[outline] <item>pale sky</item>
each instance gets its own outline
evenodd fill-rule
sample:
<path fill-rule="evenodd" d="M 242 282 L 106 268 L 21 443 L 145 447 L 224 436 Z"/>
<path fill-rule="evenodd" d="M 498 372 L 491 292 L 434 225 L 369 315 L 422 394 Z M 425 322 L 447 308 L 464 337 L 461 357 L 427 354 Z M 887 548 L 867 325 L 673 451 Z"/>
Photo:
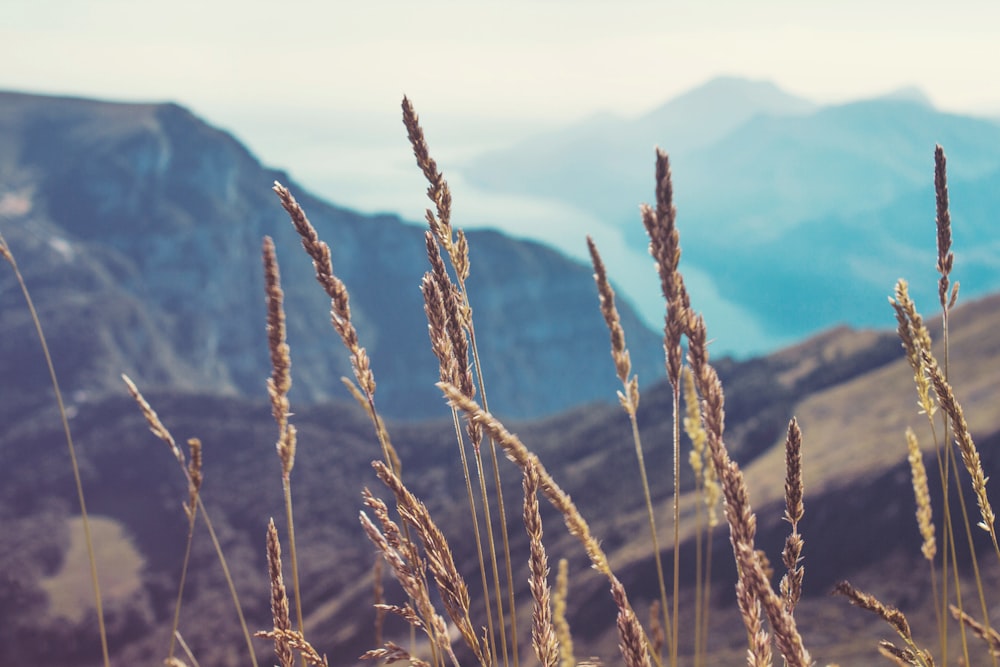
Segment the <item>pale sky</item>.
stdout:
<path fill-rule="evenodd" d="M 565 121 L 601 108 L 636 115 L 718 73 L 771 79 L 792 92 L 821 101 L 845 100 L 913 84 L 922 87 L 940 108 L 1000 113 L 1000 3 L 994 1 L 852 0 L 813 3 L 808 0 L 730 0 L 676 1 L 510 0 L 495 3 L 470 0 L 376 1 L 140 0 L 5 0 L 0 8 L 0 87 L 132 99 L 174 100 L 217 116 L 246 104 L 274 112 L 291 107 L 333 111 L 380 112 L 396 108 L 404 91 L 425 111 Z"/>

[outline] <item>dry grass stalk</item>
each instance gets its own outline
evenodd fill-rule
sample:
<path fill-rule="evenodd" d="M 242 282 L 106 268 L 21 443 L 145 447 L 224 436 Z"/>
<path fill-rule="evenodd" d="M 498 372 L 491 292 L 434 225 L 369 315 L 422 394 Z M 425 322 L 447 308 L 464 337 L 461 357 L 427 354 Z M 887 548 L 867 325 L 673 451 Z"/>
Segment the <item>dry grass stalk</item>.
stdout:
<path fill-rule="evenodd" d="M 464 391 L 474 393 L 475 389 L 469 370 L 466 340 L 460 323 L 456 323 L 454 311 L 446 307 L 442 289 L 449 295 L 447 299 L 454 304 L 457 298 L 453 298 L 454 290 L 439 253 L 437 244 L 430 232 L 426 232 L 426 242 L 433 272 L 425 273 L 421 285 L 432 348 L 439 362 L 439 376 L 441 380 L 460 384 Z M 468 502 L 473 523 L 474 538 L 480 571 L 484 605 L 486 612 L 490 653 L 495 652 L 495 631 L 478 515 L 468 462 L 457 412 L 452 410 L 453 418 Z M 479 451 L 482 438 L 482 429 L 469 422 L 468 430 L 475 452 Z M 460 371 L 459 357 L 453 344 L 456 326 L 465 362 L 464 371 Z M 496 570 L 494 566 L 494 575 L 496 583 Z"/>
<path fill-rule="evenodd" d="M 958 286 L 957 281 L 949 298 L 949 276 L 953 266 L 954 256 L 951 250 L 952 239 L 946 169 L 946 159 L 943 149 L 940 145 L 935 145 L 935 173 L 934 178 L 936 205 L 937 247 L 938 252 L 937 269 L 940 275 L 939 284 L 939 299 L 943 310 L 946 314 L 957 300 Z"/>
<path fill-rule="evenodd" d="M 197 660 L 188 644 L 180 632 L 175 630 L 173 633 L 177 642 L 180 646 L 193 667 L 200 667 L 199 661 Z"/>
<path fill-rule="evenodd" d="M 189 438 L 188 443 L 190 455 L 190 461 L 187 468 L 188 472 L 189 488 L 189 497 L 187 502 L 184 506 L 184 510 L 190 521 L 193 522 L 197 509 L 197 502 L 203 480 L 203 476 L 202 469 L 203 465 L 202 454 L 202 445 L 200 439 L 196 438 Z"/>
<path fill-rule="evenodd" d="M 731 461 L 723 442 L 724 418 L 724 394 L 717 373 L 709 363 L 704 321 L 700 315 L 689 319 L 689 359 L 698 393 L 702 398 L 702 420 L 707 436 L 708 451 L 722 487 L 725 513 L 730 529 L 730 538 L 737 563 L 740 564 L 739 553 L 742 544 L 753 552 L 756 527 L 756 518 L 751 510 L 745 483 L 737 465 Z M 761 631 L 760 607 L 753 598 L 757 595 L 756 589 L 744 583 L 743 593 L 737 595 L 752 651 L 755 644 L 759 647 L 762 643 L 754 639 Z M 738 567 L 739 581 L 747 576 L 742 567 Z"/>
<path fill-rule="evenodd" d="M 617 623 L 619 638 L 619 645 L 626 667 L 650 667 L 648 644 L 640 623 L 629 603 L 623 585 L 616 578 L 612 578 L 611 585 L 612 596 L 618 608 Z"/>
<path fill-rule="evenodd" d="M 748 587 L 752 588 L 766 615 L 770 624 L 775 642 L 788 667 L 808 667 L 812 662 L 809 653 L 804 647 L 793 614 L 786 609 L 781 598 L 775 593 L 768 579 L 764 566 L 754 550 L 745 543 L 739 545 L 737 555 L 741 577 Z"/>
<path fill-rule="evenodd" d="M 379 478 L 395 495 L 399 514 L 406 523 L 413 526 L 423 545 L 429 568 L 433 576 L 446 611 L 467 644 L 482 664 L 488 664 L 490 660 L 480 644 L 470 617 L 471 602 L 465 582 L 456 567 L 451 550 L 444 535 L 433 521 L 425 505 L 410 492 L 401 481 L 383 462 L 374 461 L 373 465 Z"/>
<path fill-rule="evenodd" d="M 907 428 L 906 433 L 908 452 L 908 459 L 911 469 L 911 476 L 916 502 L 916 516 L 919 530 L 923 540 L 921 551 L 927 560 L 933 562 L 936 554 L 936 542 L 935 529 L 932 519 L 932 512 L 928 481 L 921 451 L 915 434 L 912 429 Z"/>
<path fill-rule="evenodd" d="M 532 641 L 535 654 L 543 667 L 557 667 L 560 657 L 559 648 L 553 623 L 548 579 L 549 571 L 545 549 L 542 539 L 543 531 L 537 496 L 539 484 L 537 474 L 532 468 L 528 468 L 523 474 L 524 506 L 523 515 L 525 527 L 529 538 L 529 569 L 530 575 L 529 582 L 533 603 L 532 628 Z"/>
<path fill-rule="evenodd" d="M 922 351 L 931 349 L 931 338 L 928 330 L 908 293 L 908 283 L 900 278 L 895 287 L 895 299 L 890 297 L 889 301 L 895 312 L 897 323 L 897 332 L 909 363 L 914 372 L 914 380 L 918 395 L 918 402 L 921 413 L 933 416 L 936 410 L 936 406 L 931 396 L 929 379 L 924 370 Z"/>
<path fill-rule="evenodd" d="M 798 525 L 804 514 L 801 450 L 802 440 L 797 420 L 793 418 L 789 424 L 786 439 L 786 475 L 785 488 L 786 510 L 784 519 L 792 525 L 791 534 L 786 538 L 785 547 L 782 553 L 782 560 L 787 572 L 779 583 L 786 610 L 791 613 L 801 597 L 804 568 L 800 565 L 804 539 L 798 531 Z"/>
<path fill-rule="evenodd" d="M 267 529 L 267 557 L 269 577 L 271 592 L 271 606 L 274 631 L 274 650 L 281 667 L 291 667 L 294 663 L 294 655 L 291 647 L 281 632 L 292 630 L 289 614 L 289 605 L 282 574 L 280 541 L 272 518 Z"/>
<path fill-rule="evenodd" d="M 621 325 L 620 316 L 615 303 L 615 293 L 608 279 L 606 269 L 595 244 L 591 237 L 587 235 L 586 239 L 594 270 L 594 276 L 597 286 L 601 311 L 610 333 L 612 357 L 615 365 L 617 376 L 623 386 L 624 391 L 618 394 L 620 402 L 628 414 L 633 415 L 638 408 L 639 393 L 637 376 L 632 376 L 630 356 L 625 342 L 624 331 Z"/>
<path fill-rule="evenodd" d="M 312 645 L 307 641 L 300 632 L 293 630 L 275 630 L 255 633 L 255 637 L 270 639 L 276 642 L 280 640 L 288 644 L 293 650 L 298 651 L 306 663 L 315 667 L 329 667 L 328 661 L 325 655 L 320 655 Z"/>
<path fill-rule="evenodd" d="M 932 656 L 928 651 L 921 649 L 915 644 L 909 624 L 904 614 L 894 607 L 884 604 L 872 595 L 858 590 L 848 582 L 842 581 L 834 588 L 833 593 L 847 597 L 852 604 L 875 614 L 888 623 L 906 643 L 909 651 L 919 662 L 907 663 L 921 665 L 925 667 L 933 667 L 934 663 Z"/>
<path fill-rule="evenodd" d="M 664 328 L 664 345 L 667 376 L 672 388 L 673 410 L 672 440 L 673 470 L 673 602 L 672 623 L 668 623 L 667 640 L 670 650 L 670 665 L 677 665 L 679 624 L 680 542 L 680 507 L 680 380 L 682 364 L 682 336 L 689 325 L 690 311 L 689 298 L 678 268 L 681 252 L 676 224 L 676 210 L 673 203 L 673 189 L 668 155 L 658 148 L 656 154 L 655 194 L 656 209 L 644 204 L 641 209 L 641 217 L 650 240 L 649 252 L 655 261 L 667 310 Z"/>
<path fill-rule="evenodd" d="M 156 412 L 144 398 L 132 380 L 126 375 L 122 373 L 121 377 L 124 382 L 129 393 L 136 402 L 152 433 L 162 441 L 167 444 L 175 458 L 187 475 L 187 466 L 185 456 L 169 431 L 162 423 Z"/>
<path fill-rule="evenodd" d="M 372 574 L 373 584 L 373 605 L 376 610 L 376 615 L 374 623 L 374 627 L 375 645 L 383 645 L 384 623 L 387 611 L 383 608 L 385 601 L 384 595 L 383 574 L 385 562 L 381 557 L 376 557 L 374 561 Z"/>
<path fill-rule="evenodd" d="M 511 433 L 494 417 L 482 408 L 472 399 L 465 396 L 458 387 L 447 383 L 437 383 L 448 403 L 463 412 L 467 419 L 480 423 L 488 434 L 504 451 L 509 459 L 521 469 L 522 473 L 532 467 L 538 475 L 541 492 L 562 515 L 569 532 L 580 541 L 595 568 L 609 579 L 619 610 L 620 623 L 626 623 L 630 634 L 635 628 L 644 639 L 643 643 L 644 649 L 649 645 L 624 590 L 610 568 L 606 554 L 590 530 L 589 526 L 571 499 L 554 480 L 534 453 L 530 452 L 517 436 Z M 621 639 L 626 649 L 632 650 L 634 643 L 630 635 Z"/>
<path fill-rule="evenodd" d="M 304 633 L 304 616 L 302 610 L 290 475 L 293 468 L 297 441 L 297 430 L 289 423 L 290 407 L 288 395 L 292 383 L 290 371 L 291 365 L 290 350 L 286 338 L 286 327 L 279 267 L 273 240 L 269 237 L 265 237 L 262 250 L 265 284 L 265 298 L 267 306 L 267 321 L 268 345 L 272 369 L 272 373 L 266 384 L 272 407 L 272 413 L 279 431 L 276 447 L 282 469 L 282 482 L 287 528 L 289 552 L 298 632 Z"/>
<path fill-rule="evenodd" d="M 659 600 L 654 599 L 650 604 L 649 615 L 649 628 L 650 652 L 656 662 L 662 662 L 662 653 L 665 642 L 665 637 L 661 617 L 662 612 Z"/>
<path fill-rule="evenodd" d="M 463 230 L 454 231 L 451 222 L 451 194 L 446 180 L 431 157 L 417 114 L 408 99 L 402 101 L 403 121 L 418 165 L 429 184 L 427 194 L 435 206 L 437 214 L 428 209 L 426 216 L 433 238 L 427 238 L 428 256 L 439 284 L 445 307 L 449 314 L 449 330 L 457 364 L 457 383 L 471 399 L 475 394 L 475 386 L 468 364 L 468 353 L 471 352 L 483 405 L 488 406 L 469 299 L 465 283 L 470 274 L 469 245 Z M 507 644 L 497 551 L 494 543 L 493 524 L 480 447 L 482 436 L 479 426 L 469 422 L 468 429 L 474 450 L 494 584 L 504 665 L 508 663 Z M 493 471 L 493 477 L 503 555 L 505 563 L 513 660 L 514 667 L 519 667 L 519 652 L 517 634 L 517 615 L 507 518 L 500 477 L 496 449 L 491 443 L 489 450 Z M 446 250 L 458 281 L 457 288 L 451 285 L 437 251 L 438 242 Z M 490 645 L 494 644 L 491 618 L 488 613 Z M 481 551 L 478 527 L 476 532 L 477 550 Z M 474 503 L 470 502 L 470 510 L 476 523 Z M 463 469 L 467 471 L 467 465 L 463 459 Z M 483 595 L 487 604 L 489 595 Z M 469 333 L 467 342 L 464 331 Z"/>
<path fill-rule="evenodd" d="M 468 248 L 464 235 L 460 230 L 456 240 L 451 223 L 451 195 L 449 187 L 443 175 L 438 169 L 435 160 L 431 157 L 418 116 L 409 100 L 405 96 L 402 102 L 403 120 L 418 165 L 428 182 L 427 196 L 435 204 L 436 214 L 428 209 L 426 215 L 430 228 L 437 240 L 449 255 L 462 282 L 467 278 L 469 269 Z"/>
<path fill-rule="evenodd" d="M 595 244 L 589 235 L 586 239 L 594 270 L 594 276 L 597 287 L 601 311 L 610 333 L 612 357 L 616 368 L 617 377 L 622 384 L 622 390 L 618 391 L 619 402 L 629 417 L 632 431 L 633 440 L 646 507 L 649 530 L 653 547 L 663 618 L 663 628 L 670 628 L 667 593 L 650 487 L 644 459 L 644 454 L 637 419 L 637 412 L 639 401 L 639 389 L 637 376 L 632 375 L 630 358 L 615 301 L 614 291 L 608 279 L 606 269 Z M 677 591 L 675 586 L 674 595 Z"/>
<path fill-rule="evenodd" d="M 164 665 L 167 667 L 188 667 L 186 663 L 179 659 L 175 657 L 169 657 L 164 660 Z"/>
<path fill-rule="evenodd" d="M 408 537 L 403 535 L 398 527 L 390 517 L 385 503 L 373 496 L 366 488 L 363 495 L 365 505 L 371 509 L 381 529 L 362 511 L 359 516 L 364 531 L 388 564 L 393 574 L 414 606 L 407 605 L 403 608 L 386 606 L 386 610 L 397 613 L 408 620 L 415 627 L 419 627 L 429 638 L 433 665 L 440 665 L 439 649 L 449 655 L 456 664 L 445 624 L 436 611 L 430 599 L 429 588 L 424 574 L 426 567 L 416 547 Z"/>
<path fill-rule="evenodd" d="M 267 311 L 267 323 L 268 345 L 273 375 L 266 381 L 274 418 L 280 429 L 286 425 L 290 410 L 287 396 L 292 383 L 290 370 L 291 366 L 290 351 L 286 338 L 286 320 L 283 305 L 284 294 L 280 283 L 280 272 L 273 240 L 265 236 L 262 247 Z M 292 467 L 290 462 L 287 467 Z"/>
<path fill-rule="evenodd" d="M 372 406 L 351 379 L 341 375 L 341 382 L 361 409 L 366 413 L 377 430 L 377 437 L 389 457 L 391 467 L 398 474 L 402 474 L 402 463 L 392 443 L 388 432 L 383 421 L 372 410 Z"/>
<path fill-rule="evenodd" d="M 682 370 L 686 415 L 683 422 L 685 431 L 692 443 L 692 450 L 688 460 L 695 474 L 696 483 L 701 485 L 704 505 L 708 512 L 707 525 L 711 529 L 719 524 L 718 510 L 722 495 L 714 465 L 706 465 L 707 454 L 706 449 L 708 437 L 703 425 L 700 407 L 700 401 L 691 368 L 685 366 Z"/>
<path fill-rule="evenodd" d="M 511 433 L 494 417 L 483 409 L 473 400 L 464 395 L 458 387 L 448 383 L 437 383 L 447 401 L 465 414 L 466 418 L 480 423 L 488 434 L 493 438 L 511 460 L 523 471 L 529 467 L 534 467 L 539 477 L 541 492 L 562 515 L 570 533 L 582 543 L 587 554 L 596 569 L 606 576 L 613 576 L 606 555 L 597 540 L 593 536 L 588 525 L 571 499 L 554 480 L 534 453 L 530 452 L 517 436 Z"/>
<path fill-rule="evenodd" d="M 571 630 L 566 615 L 568 592 L 568 560 L 562 557 L 558 564 L 556 582 L 552 597 L 553 603 L 553 622 L 560 653 L 560 667 L 576 667 Z"/>
<path fill-rule="evenodd" d="M 690 367 L 684 366 L 682 370 L 682 381 L 685 405 L 684 429 L 692 444 L 689 460 L 695 479 L 696 494 L 703 500 L 696 506 L 696 571 L 694 652 L 695 656 L 695 667 L 699 667 L 706 651 L 710 611 L 712 558 L 712 533 L 719 522 L 718 507 L 721 493 L 714 466 L 706 460 L 707 433 L 703 427 L 698 394 Z M 703 520 L 703 508 L 708 514 Z"/>
<path fill-rule="evenodd" d="M 288 477 L 294 465 L 295 445 L 295 434 L 288 422 L 290 411 L 290 404 L 287 396 L 292 383 L 290 370 L 291 366 L 290 349 L 286 340 L 286 327 L 279 268 L 272 239 L 266 236 L 263 243 L 263 257 L 267 311 L 268 346 L 272 368 L 272 375 L 267 381 L 267 387 L 272 407 L 272 412 L 279 431 L 277 449 L 282 465 L 283 476 Z"/>
<path fill-rule="evenodd" d="M 331 300 L 331 322 L 351 356 L 353 370 L 359 386 L 371 403 L 374 399 L 375 383 L 366 350 L 360 346 L 356 330 L 352 322 L 348 291 L 342 280 L 334 274 L 329 246 L 319 239 L 318 235 L 301 207 L 288 189 L 276 181 L 273 187 L 301 239 L 302 246 L 312 259 L 317 280 Z"/>
<path fill-rule="evenodd" d="M 765 576 L 759 560 L 753 555 L 756 520 L 751 510 L 746 485 L 739 467 L 730 459 L 723 442 L 724 418 L 724 395 L 716 370 L 709 364 L 704 321 L 701 316 L 689 318 L 689 358 L 699 395 L 703 397 L 702 413 L 704 426 L 708 435 L 708 448 L 718 475 L 721 481 L 730 536 L 738 566 L 739 579 L 748 590 L 746 596 L 754 595 L 760 604 L 745 604 L 741 609 L 751 642 L 751 651 L 762 643 L 754 640 L 760 628 L 759 610 L 761 606 L 771 625 L 776 643 L 788 664 L 809 664 L 808 652 L 804 648 L 793 617 L 787 612 Z"/>
<path fill-rule="evenodd" d="M 953 605 L 949 605 L 949 609 L 953 617 L 968 628 L 981 639 L 986 643 L 991 656 L 995 658 L 1000 656 L 1000 633 L 993 629 L 978 622 L 968 614 L 957 607 Z"/>
<path fill-rule="evenodd" d="M 420 287 L 424 300 L 424 310 L 428 320 L 428 331 L 432 349 L 439 362 L 439 376 L 441 380 L 454 383 L 458 383 L 455 355 L 447 329 L 447 315 L 439 286 L 432 274 L 427 272 L 422 279 Z"/>
<path fill-rule="evenodd" d="M 990 533 L 996 549 L 997 541 L 995 531 L 995 516 L 986 492 L 987 479 L 983 471 L 978 451 L 973 440 L 961 406 L 957 401 L 950 385 L 946 380 L 933 355 L 925 349 L 922 353 L 922 358 L 941 406 L 952 422 L 955 442 L 961 453 L 963 462 L 972 480 L 973 489 L 976 495 L 982 518 L 978 526 Z"/>
<path fill-rule="evenodd" d="M 898 647 L 886 640 L 880 640 L 878 647 L 879 653 L 896 665 L 903 667 L 918 666 L 922 664 L 917 656 L 910 649 Z"/>
<path fill-rule="evenodd" d="M 235 585 L 216 532 L 199 493 L 190 493 L 195 486 L 195 482 L 192 478 L 192 469 L 185 464 L 185 458 L 169 430 L 163 425 L 157 414 L 145 399 L 132 380 L 123 373 L 122 378 L 129 392 L 139 407 L 152 433 L 168 445 L 186 478 L 189 489 L 189 501 L 193 496 L 194 502 L 200 512 L 218 558 L 239 620 L 252 664 L 257 667 L 257 662 L 250 634 Z M 186 572 L 186 564 L 190 554 L 190 543 L 193 533 L 194 521 L 193 516 L 189 514 L 189 534 L 187 552 L 183 571 Z M 184 578 L 182 577 L 175 614 L 175 624 L 179 616 L 179 606 L 183 591 Z M 201 450 L 200 443 L 197 448 L 199 459 Z M 171 658 L 173 651 L 173 641 L 170 648 Z M 173 636 L 178 634 L 175 626 Z M 200 489 L 201 480 L 196 483 Z M 200 474 L 200 463 L 197 468 Z"/>
<path fill-rule="evenodd" d="M 369 650 L 359 658 L 365 660 L 382 660 L 386 664 L 390 664 L 401 661 L 405 661 L 412 667 L 431 667 L 428 663 L 412 656 L 409 652 L 393 642 L 386 642 L 382 648 Z"/>

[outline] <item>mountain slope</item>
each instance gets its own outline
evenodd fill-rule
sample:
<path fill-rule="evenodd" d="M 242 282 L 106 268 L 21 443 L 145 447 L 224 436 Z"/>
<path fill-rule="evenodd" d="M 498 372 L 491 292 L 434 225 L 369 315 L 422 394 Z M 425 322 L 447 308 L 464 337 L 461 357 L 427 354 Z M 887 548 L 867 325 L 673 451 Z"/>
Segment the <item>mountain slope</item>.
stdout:
<path fill-rule="evenodd" d="M 759 543 L 775 562 L 787 529 L 783 521 L 783 432 L 789 418 L 797 414 L 804 433 L 806 587 L 799 622 L 814 657 L 864 663 L 874 652 L 874 638 L 888 633 L 858 611 L 825 595 L 835 580 L 847 576 L 900 604 L 922 632 L 932 632 L 924 595 L 916 595 L 910 579 L 921 559 L 901 430 L 908 424 L 922 429 L 923 418 L 915 414 L 911 372 L 892 333 L 839 329 L 765 358 L 718 364 L 727 395 L 727 445 L 744 468 L 759 521 Z M 371 643 L 370 549 L 356 523 L 361 488 L 386 496 L 366 463 L 379 453 L 365 417 L 353 406 L 326 405 L 298 410 L 299 448 L 293 482 L 309 635 L 338 664 L 348 664 Z M 113 397 L 82 403 L 74 422 L 92 511 L 120 526 L 145 563 L 141 586 L 112 604 L 112 643 L 119 658 L 130 664 L 161 659 L 185 528 L 179 505 L 185 494 L 183 480 L 166 448 L 152 438 L 129 399 Z M 52 409 L 0 428 L 0 508 L 17 550 L 0 553 L 5 568 L 21 563 L 18 589 L 18 613 L 0 622 L 2 662 L 71 665 L 94 651 L 92 623 L 61 620 L 46 609 L 43 579 L 61 573 L 74 494 Z M 176 437 L 200 436 L 205 444 L 205 500 L 222 535 L 252 627 L 268 627 L 263 537 L 266 517 L 281 514 L 281 488 L 273 446 L 274 426 L 265 403 L 173 391 L 148 396 Z M 626 419 L 617 405 L 596 405 L 535 423 L 511 424 L 576 501 L 641 609 L 650 601 L 656 586 Z M 477 582 L 462 481 L 449 422 L 390 425 L 407 481 L 441 525 L 469 582 Z M 996 379 L 1000 361 L 998 296 L 957 309 L 952 320 L 952 374 L 991 478 L 1000 472 L 992 444 L 997 440 Z M 218 665 L 243 664 L 242 646 L 206 535 L 198 534 L 183 630 L 203 661 Z M 572 576 L 569 617 L 581 655 L 615 656 L 614 613 L 604 581 L 591 572 L 577 542 L 545 507 L 548 558 L 569 557 Z M 720 665 L 738 658 L 744 635 L 732 601 L 733 571 L 725 528 L 716 530 L 711 649 Z M 640 422 L 657 507 L 669 505 L 669 471 L 670 389 L 662 384 L 644 391 Z M 510 528 L 520 594 L 526 596 L 526 537 L 515 511 Z M 684 468 L 683 581 L 692 563 L 690 473 Z M 504 461 L 502 471 L 511 504 L 520 497 L 518 473 Z M 691 610 L 691 590 L 682 591 L 683 609 Z M 668 533 L 668 512 L 661 512 L 662 530 Z M 53 635 L 66 639 L 58 643 L 36 641 Z"/>
<path fill-rule="evenodd" d="M 812 111 L 813 104 L 784 92 L 769 83 L 720 76 L 674 99 L 636 119 L 626 119 L 606 114 L 595 115 L 570 127 L 525 140 L 505 150 L 491 152 L 471 160 L 463 170 L 470 183 L 491 191 L 531 195 L 562 200 L 616 224 L 634 225 L 635 203 L 648 199 L 653 145 L 661 145 L 676 155 L 686 155 L 712 144 L 756 116 L 763 114 L 779 117 L 792 117 Z"/>
<path fill-rule="evenodd" d="M 0 195 L 3 229 L 32 284 L 50 280 L 58 289 L 38 293 L 43 310 L 62 310 L 44 299 L 79 300 L 83 284 L 67 264 L 30 251 L 54 242 L 104 275 L 116 295 L 87 301 L 91 318 L 117 322 L 110 309 L 122 308 L 124 294 L 155 324 L 156 334 L 136 329 L 133 336 L 167 345 L 192 373 L 190 383 L 208 389 L 260 396 L 268 373 L 259 249 L 264 234 L 275 238 L 282 267 L 296 379 L 292 403 L 344 395 L 338 378 L 351 370 L 327 319 L 328 300 L 315 283 L 309 262 L 270 187 L 274 179 L 289 184 L 288 175 L 264 168 L 234 137 L 207 125 L 178 105 L 126 105 L 84 100 L 0 93 Z M 473 306 L 484 332 L 479 341 L 496 411 L 515 416 L 538 416 L 613 394 L 615 383 L 612 365 L 574 365 L 573 359 L 608 357 L 606 333 L 589 270 L 538 244 L 517 242 L 495 233 L 470 232 Z M 378 402 L 387 415 L 412 418 L 442 413 L 441 401 L 426 385 L 437 376 L 436 361 L 425 343 L 426 324 L 418 285 L 426 266 L 423 231 L 392 216 L 362 216 L 316 199 L 290 183 L 323 239 L 331 244 L 334 267 L 351 291 L 354 318 L 380 384 Z M 660 371 L 658 335 L 643 327 L 623 300 L 622 310 L 640 377 L 655 378 Z M 174 374 L 144 372 L 145 359 L 104 336 L 108 356 L 120 358 L 115 371 L 127 371 L 156 386 L 174 386 Z M 116 382 L 83 382 L 61 358 L 67 389 L 120 390 Z M 6 271 L 0 277 L 3 295 L 12 294 L 13 278 Z M 128 339 L 134 332 L 127 326 L 117 328 L 117 336 Z M 49 333 L 59 339 L 61 319 Z M 85 357 L 82 349 L 59 355 Z"/>

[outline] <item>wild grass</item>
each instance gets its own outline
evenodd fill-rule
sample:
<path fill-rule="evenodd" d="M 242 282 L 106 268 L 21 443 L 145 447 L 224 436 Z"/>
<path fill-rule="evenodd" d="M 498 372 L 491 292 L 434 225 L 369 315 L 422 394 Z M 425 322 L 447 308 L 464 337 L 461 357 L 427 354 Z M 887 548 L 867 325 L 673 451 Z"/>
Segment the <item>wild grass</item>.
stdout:
<path fill-rule="evenodd" d="M 330 321 L 349 358 L 354 376 L 343 381 L 368 416 L 382 456 L 371 465 L 393 507 L 368 489 L 360 500 L 359 527 L 399 586 L 403 600 L 386 601 L 380 575 L 374 579 L 378 643 L 359 659 L 436 667 L 463 664 L 516 666 L 529 655 L 546 667 L 594 664 L 576 657 L 567 606 L 571 583 L 565 558 L 552 582 L 540 497 L 552 506 L 608 588 L 615 609 L 620 661 L 630 667 L 680 665 L 682 636 L 693 636 L 688 664 L 709 665 L 713 531 L 721 499 L 737 575 L 735 598 L 746 636 L 746 664 L 774 665 L 776 650 L 785 666 L 814 665 L 795 616 L 803 592 L 805 537 L 798 531 L 804 516 L 803 434 L 796 419 L 789 421 L 785 440 L 784 519 L 790 527 L 780 556 L 784 571 L 776 588 L 768 557 L 757 546 L 757 521 L 742 470 L 732 457 L 725 441 L 725 392 L 710 357 L 707 325 L 692 304 L 680 268 L 681 251 L 669 157 L 661 150 L 655 154 L 654 204 L 640 209 L 665 303 L 664 328 L 665 376 L 671 385 L 672 424 L 669 446 L 672 454 L 671 571 L 668 579 L 657 522 L 664 510 L 654 503 L 640 434 L 638 378 L 634 375 L 612 285 L 595 242 L 587 238 L 596 284 L 596 301 L 610 332 L 611 369 L 622 384 L 617 398 L 629 419 L 659 590 L 645 626 L 600 540 L 580 510 L 535 453 L 489 410 L 467 282 L 472 269 L 466 235 L 451 224 L 451 188 L 433 159 L 413 105 L 404 98 L 403 119 L 417 164 L 428 182 L 426 249 L 429 267 L 421 283 L 431 348 L 439 362 L 438 389 L 451 412 L 477 557 L 477 590 L 473 595 L 452 552 L 449 535 L 410 488 L 376 400 L 375 372 L 352 319 L 348 287 L 336 274 L 330 251 L 289 189 L 275 182 L 274 189 L 313 264 L 316 280 L 330 300 Z M 1000 561 L 995 521 L 981 458 L 949 376 L 949 315 L 957 300 L 958 284 L 949 282 L 954 263 L 944 152 L 935 150 L 939 292 L 943 330 L 943 361 L 934 354 L 930 334 L 901 279 L 890 298 L 902 344 L 913 371 L 919 406 L 930 427 L 942 497 L 932 499 L 923 455 L 913 429 L 905 432 L 923 558 L 927 559 L 938 636 L 916 638 L 902 612 L 843 581 L 834 591 L 885 621 L 903 643 L 884 641 L 871 649 L 897 664 L 928 666 L 948 661 L 952 618 L 957 619 L 963 664 L 998 663 L 1000 636 L 991 626 L 986 588 L 978 564 L 973 525 L 986 533 Z M 254 635 L 271 642 L 280 667 L 329 664 L 307 636 L 295 537 L 292 482 L 297 443 L 288 395 L 292 380 L 280 275 L 273 240 L 265 237 L 262 250 L 271 376 L 265 379 L 275 423 L 292 591 L 286 590 L 279 530 L 270 520 L 265 539 L 273 623 Z M 252 665 L 257 665 L 256 651 L 224 554 L 202 499 L 201 442 L 192 438 L 187 457 L 131 380 L 123 379 L 155 436 L 167 444 L 187 480 L 188 535 L 165 662 L 169 665 L 198 665 L 178 630 L 195 525 L 200 517 L 208 530 L 227 581 Z M 695 592 L 692 610 L 680 607 L 682 429 L 692 443 L 688 458 L 695 477 Z M 527 543 L 531 621 L 519 617 L 507 509 L 501 492 L 504 474 L 521 477 L 521 512 Z M 0 236 L 0 255 L 13 267 L 37 327 L 63 419 L 87 537 L 104 664 L 110 665 L 94 556 L 74 448 L 42 328 L 10 249 Z M 979 604 L 976 617 L 963 595 L 956 542 L 965 534 Z M 400 618 L 411 629 L 408 644 L 384 639 L 382 629 L 386 615 Z M 962 494 L 959 457 L 977 504 L 978 518 L 971 519 Z M 530 627 L 530 648 L 518 632 Z M 499 451 L 514 465 L 505 469 Z"/>

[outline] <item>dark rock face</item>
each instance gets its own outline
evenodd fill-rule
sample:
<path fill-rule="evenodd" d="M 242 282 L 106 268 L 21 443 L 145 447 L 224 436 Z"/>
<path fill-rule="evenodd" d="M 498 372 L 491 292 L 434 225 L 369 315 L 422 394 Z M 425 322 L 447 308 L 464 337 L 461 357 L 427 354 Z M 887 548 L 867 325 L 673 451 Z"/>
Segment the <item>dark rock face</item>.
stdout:
<path fill-rule="evenodd" d="M 117 359 L 115 370 L 138 374 L 136 379 L 158 386 L 196 385 L 210 390 L 260 396 L 268 370 L 259 246 L 264 235 L 274 236 L 282 269 L 295 376 L 292 401 L 309 402 L 343 394 L 339 376 L 351 375 L 346 355 L 328 322 L 329 302 L 312 277 L 312 268 L 270 187 L 275 179 L 289 185 L 288 175 L 264 168 L 238 141 L 175 105 L 129 105 L 3 93 L 0 97 L 0 205 L 6 219 L 3 228 L 42 307 L 63 313 L 46 325 L 51 337 L 62 337 L 59 327 L 75 319 L 74 336 L 83 328 L 107 334 L 73 352 L 71 356 Z M 615 379 L 590 271 L 545 248 L 487 232 L 471 232 L 471 291 L 492 409 L 513 416 L 530 418 L 614 395 Z M 289 184 L 333 254 L 334 269 L 351 290 L 353 317 L 376 374 L 378 408 L 391 417 L 417 418 L 441 414 L 442 403 L 432 384 L 437 378 L 436 362 L 428 347 L 418 280 L 426 269 L 423 230 L 391 216 L 363 216 L 321 201 Z M 661 373 L 659 340 L 621 303 L 634 364 L 641 377 L 651 381 Z M 86 317 L 67 319 L 64 304 L 86 302 Z M 69 388 L 95 390 L 94 385 L 63 370 Z M 155 372 L 148 367 L 154 342 L 166 366 Z M 0 276 L 5 302 L 13 298 L 9 273 Z M 35 256 L 19 235 L 28 235 L 27 245 L 50 249 Z"/>

